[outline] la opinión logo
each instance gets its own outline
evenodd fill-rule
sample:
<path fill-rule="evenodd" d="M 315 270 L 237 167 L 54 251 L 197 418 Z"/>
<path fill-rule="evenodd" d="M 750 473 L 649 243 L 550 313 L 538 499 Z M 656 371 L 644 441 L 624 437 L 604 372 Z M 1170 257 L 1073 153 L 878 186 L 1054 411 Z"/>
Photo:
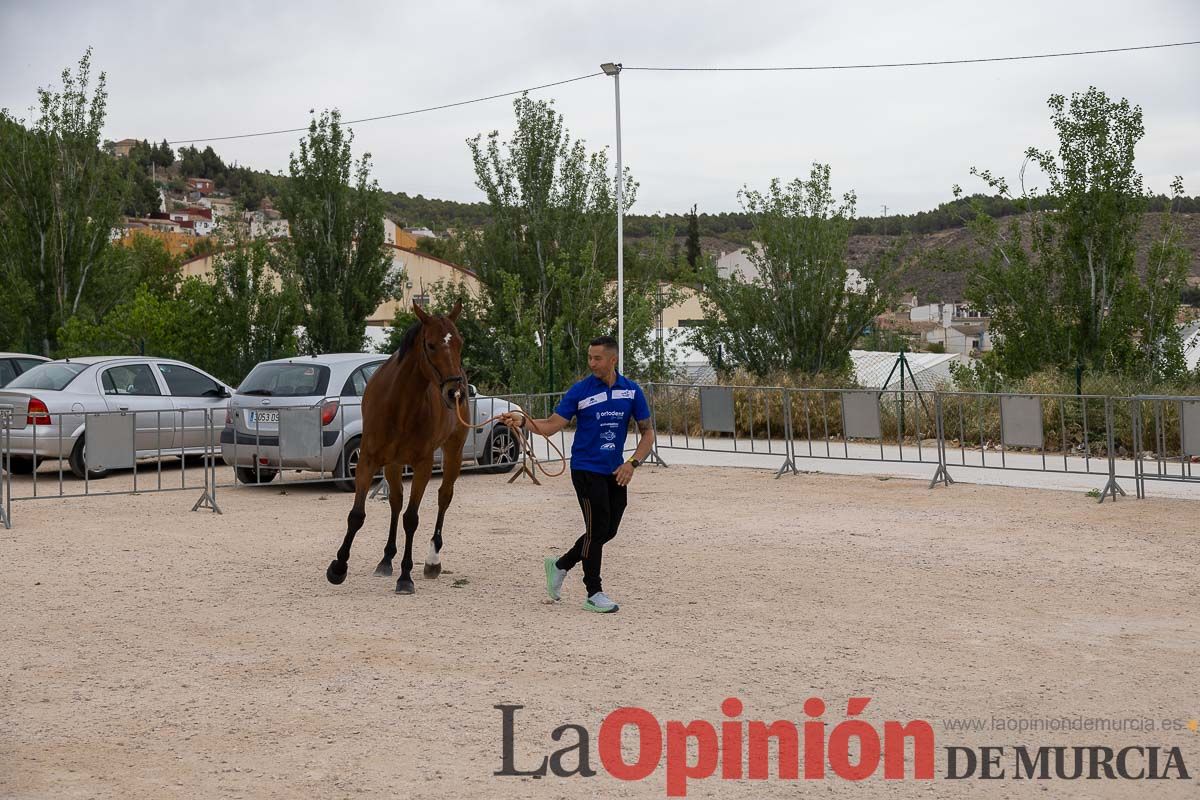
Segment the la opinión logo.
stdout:
<path fill-rule="evenodd" d="M 811 718 L 799 725 L 786 719 L 769 722 L 739 719 L 745 710 L 739 698 L 729 697 L 721 704 L 722 720 L 715 724 L 704 720 L 660 722 L 651 712 L 639 707 L 625 706 L 608 713 L 599 726 L 597 752 L 601 767 L 612 777 L 627 781 L 645 780 L 664 764 L 668 797 L 686 797 L 689 781 L 709 778 L 719 773 L 720 779 L 768 779 L 773 772 L 781 780 L 799 780 L 802 763 L 804 779 L 824 780 L 827 768 L 835 777 L 858 781 L 875 775 L 882 764 L 884 779 L 932 779 L 934 775 L 934 730 L 927 721 L 884 721 L 881 733 L 867 720 L 850 718 L 832 726 L 819 719 L 826 711 L 826 703 L 818 697 L 807 698 L 803 712 Z M 493 706 L 502 713 L 502 766 L 493 775 L 545 777 L 549 773 L 561 778 L 596 776 L 591 760 L 590 734 L 582 724 L 564 724 L 551 731 L 551 739 L 564 745 L 543 757 L 539 764 L 518 766 L 515 755 L 516 715 L 523 705 L 500 704 Z M 627 761 L 622 750 L 622 737 L 627 729 L 637 733 L 637 757 Z M 866 710 L 870 697 L 848 698 L 846 716 L 856 717 Z M 911 741 L 912 767 L 909 771 L 905 759 L 906 741 Z"/>
<path fill-rule="evenodd" d="M 788 720 L 765 721 L 742 719 L 744 706 L 740 698 L 728 697 L 720 705 L 722 720 L 661 721 L 647 709 L 623 705 L 604 716 L 598 730 L 596 752 L 601 770 L 622 781 L 643 781 L 663 768 L 668 797 L 686 797 L 690 781 L 714 778 L 764 780 L 773 776 L 780 780 L 821 780 L 832 777 L 856 782 L 881 775 L 884 780 L 932 780 L 935 776 L 934 729 L 927 720 L 885 721 L 880 728 L 860 717 L 872 698 L 854 696 L 846 701 L 846 719 L 832 725 L 822 719 L 827 707 L 822 698 L 809 697 L 802 706 L 807 719 L 799 723 Z M 1180 748 L 1160 746 L 1021 746 L 945 746 L 945 779 L 1086 780 L 1109 779 L 1134 780 L 1190 779 Z M 599 774 L 592 761 L 591 733 L 581 724 L 565 724 L 553 729 L 549 738 L 559 746 L 536 763 L 516 763 L 516 717 L 523 704 L 496 704 L 502 716 L 502 762 L 495 776 L 528 777 L 590 778 Z M 622 740 L 636 737 L 637 748 L 626 756 Z"/>

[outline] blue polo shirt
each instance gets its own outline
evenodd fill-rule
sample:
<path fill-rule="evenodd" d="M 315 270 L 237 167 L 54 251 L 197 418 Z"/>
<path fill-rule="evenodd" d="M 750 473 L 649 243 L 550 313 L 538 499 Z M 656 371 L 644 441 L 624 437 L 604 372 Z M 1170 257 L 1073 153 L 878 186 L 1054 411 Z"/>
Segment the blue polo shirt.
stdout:
<path fill-rule="evenodd" d="M 612 388 L 592 374 L 571 386 L 555 409 L 555 413 L 569 421 L 573 416 L 579 417 L 571 449 L 571 469 L 610 475 L 623 463 L 623 452 L 630 416 L 639 421 L 650 418 L 650 410 L 645 396 L 639 385 L 618 373 Z"/>

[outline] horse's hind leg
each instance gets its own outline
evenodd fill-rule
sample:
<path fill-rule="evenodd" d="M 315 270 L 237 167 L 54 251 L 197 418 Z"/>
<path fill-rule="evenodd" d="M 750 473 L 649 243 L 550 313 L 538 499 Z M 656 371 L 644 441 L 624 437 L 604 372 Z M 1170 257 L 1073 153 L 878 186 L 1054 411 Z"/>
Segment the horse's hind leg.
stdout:
<path fill-rule="evenodd" d="M 392 561 L 397 551 L 396 541 L 398 522 L 403 506 L 403 486 L 402 482 L 403 468 L 398 464 L 388 464 L 384 469 L 385 478 L 388 484 L 391 516 L 388 538 L 383 557 L 374 572 L 374 576 L 391 576 L 393 572 Z"/>
<path fill-rule="evenodd" d="M 355 535 L 362 526 L 365 519 L 365 502 L 374 476 L 379 466 L 363 452 L 356 470 L 354 503 L 347 519 L 347 530 L 342 545 L 338 550 L 336 556 L 327 569 L 327 580 L 335 585 L 340 584 L 345 580 L 348 569 L 348 560 Z"/>

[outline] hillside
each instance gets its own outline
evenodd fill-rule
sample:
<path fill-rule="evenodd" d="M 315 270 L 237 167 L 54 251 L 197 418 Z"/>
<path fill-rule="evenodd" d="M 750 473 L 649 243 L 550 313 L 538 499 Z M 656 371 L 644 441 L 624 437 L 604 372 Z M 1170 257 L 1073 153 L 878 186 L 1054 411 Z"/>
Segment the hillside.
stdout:
<path fill-rule="evenodd" d="M 933 257 L 937 251 L 954 252 L 962 250 L 976 251 L 972 233 L 966 227 L 956 227 L 924 234 L 911 234 L 901 279 L 901 291 L 907 295 L 916 294 L 922 302 L 962 300 L 967 277 L 963 272 L 937 268 L 938 259 Z M 873 234 L 857 234 L 850 237 L 848 245 L 848 259 L 851 266 L 859 267 L 869 262 L 896 243 L 898 237 Z M 1176 213 L 1176 222 L 1181 228 L 1184 244 L 1192 253 L 1190 274 L 1200 282 L 1200 213 Z M 1158 232 L 1165 214 L 1152 211 L 1146 215 L 1139 237 L 1139 266 L 1144 267 L 1153 236 Z M 721 237 L 701 236 L 701 247 L 707 252 L 717 255 L 739 249 L 745 245 L 740 241 Z M 634 245 L 641 241 L 649 241 L 648 237 L 627 237 L 627 241 Z M 681 248 L 684 240 L 678 237 Z"/>
<path fill-rule="evenodd" d="M 849 243 L 849 261 L 853 267 L 867 262 L 895 243 L 898 234 L 910 236 L 901 290 L 929 301 L 962 299 L 966 274 L 937 267 L 938 258 L 920 258 L 918 254 L 936 255 L 937 251 L 955 252 L 974 249 L 973 237 L 963 222 L 972 214 L 971 203 L 978 203 L 989 215 L 999 218 L 1021 213 L 1018 205 L 1004 198 L 978 195 L 942 203 L 934 209 L 913 214 L 855 218 Z M 237 165 L 226 165 L 212 149 L 180 148 L 179 159 L 157 175 L 160 182 L 178 190 L 184 177 L 213 177 L 217 187 L 249 208 L 257 208 L 264 197 L 276 196 L 288 178 Z M 403 227 L 427 227 L 439 232 L 477 229 L 488 222 L 489 206 L 484 202 L 467 203 L 384 191 L 389 216 Z M 703 250 L 717 255 L 749 245 L 754 227 L 750 216 L 742 212 L 698 213 L 697 222 Z M 675 229 L 681 248 L 688 221 L 686 214 L 648 215 L 628 214 L 625 219 L 626 241 L 635 248 L 664 227 Z M 1186 197 L 1175 201 L 1177 220 L 1183 232 L 1183 243 L 1192 253 L 1190 275 L 1200 277 L 1200 198 Z M 1151 197 L 1139 244 L 1139 258 L 1144 260 L 1170 201 L 1165 196 Z"/>

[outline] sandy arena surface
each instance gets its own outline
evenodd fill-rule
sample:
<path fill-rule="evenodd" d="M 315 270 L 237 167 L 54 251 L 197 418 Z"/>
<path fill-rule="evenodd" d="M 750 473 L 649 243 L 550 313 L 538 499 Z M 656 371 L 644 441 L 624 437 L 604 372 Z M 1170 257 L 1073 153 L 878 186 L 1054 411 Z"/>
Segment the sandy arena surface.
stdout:
<path fill-rule="evenodd" d="M 641 782 L 621 782 L 605 773 L 596 751 L 600 722 L 619 705 L 640 705 L 660 719 L 722 721 L 720 702 L 733 695 L 745 703 L 744 719 L 804 721 L 804 699 L 823 697 L 830 726 L 844 720 L 847 697 L 868 696 L 867 721 L 928 719 L 937 739 L 936 781 L 868 781 L 700 780 L 690 782 L 688 797 L 911 796 L 1034 797 L 1196 797 L 1200 786 L 1200 731 L 964 732 L 945 728 L 950 719 L 1080 717 L 1193 720 L 1200 716 L 1200 529 L 1196 503 L 1159 499 L 1099 504 L 1082 494 L 962 485 L 931 491 L 917 481 L 811 475 L 773 480 L 771 471 L 678 466 L 638 470 L 621 533 L 605 550 L 605 587 L 623 606 L 617 615 L 586 614 L 577 570 L 560 604 L 545 603 L 541 558 L 566 548 L 582 527 L 568 479 L 506 485 L 502 476 L 464 475 L 447 523 L 444 574 L 434 582 L 415 574 L 416 596 L 397 596 L 393 580 L 370 576 L 385 541 L 388 504 L 372 500 L 343 586 L 328 585 L 323 573 L 341 538 L 350 497 L 327 487 L 223 489 L 218 497 L 225 514 L 189 513 L 195 492 L 15 503 L 15 528 L 0 533 L 0 798 L 666 797 L 664 764 Z M 1192 778 L 1166 781 L 945 780 L 945 746 L 1018 745 L 1179 746 Z M 500 703 L 517 704 L 516 763 L 525 769 L 559 747 L 549 732 L 567 722 L 589 730 L 592 778 L 496 778 L 502 756 Z M 414 551 L 420 565 L 436 511 L 435 476 Z"/>

